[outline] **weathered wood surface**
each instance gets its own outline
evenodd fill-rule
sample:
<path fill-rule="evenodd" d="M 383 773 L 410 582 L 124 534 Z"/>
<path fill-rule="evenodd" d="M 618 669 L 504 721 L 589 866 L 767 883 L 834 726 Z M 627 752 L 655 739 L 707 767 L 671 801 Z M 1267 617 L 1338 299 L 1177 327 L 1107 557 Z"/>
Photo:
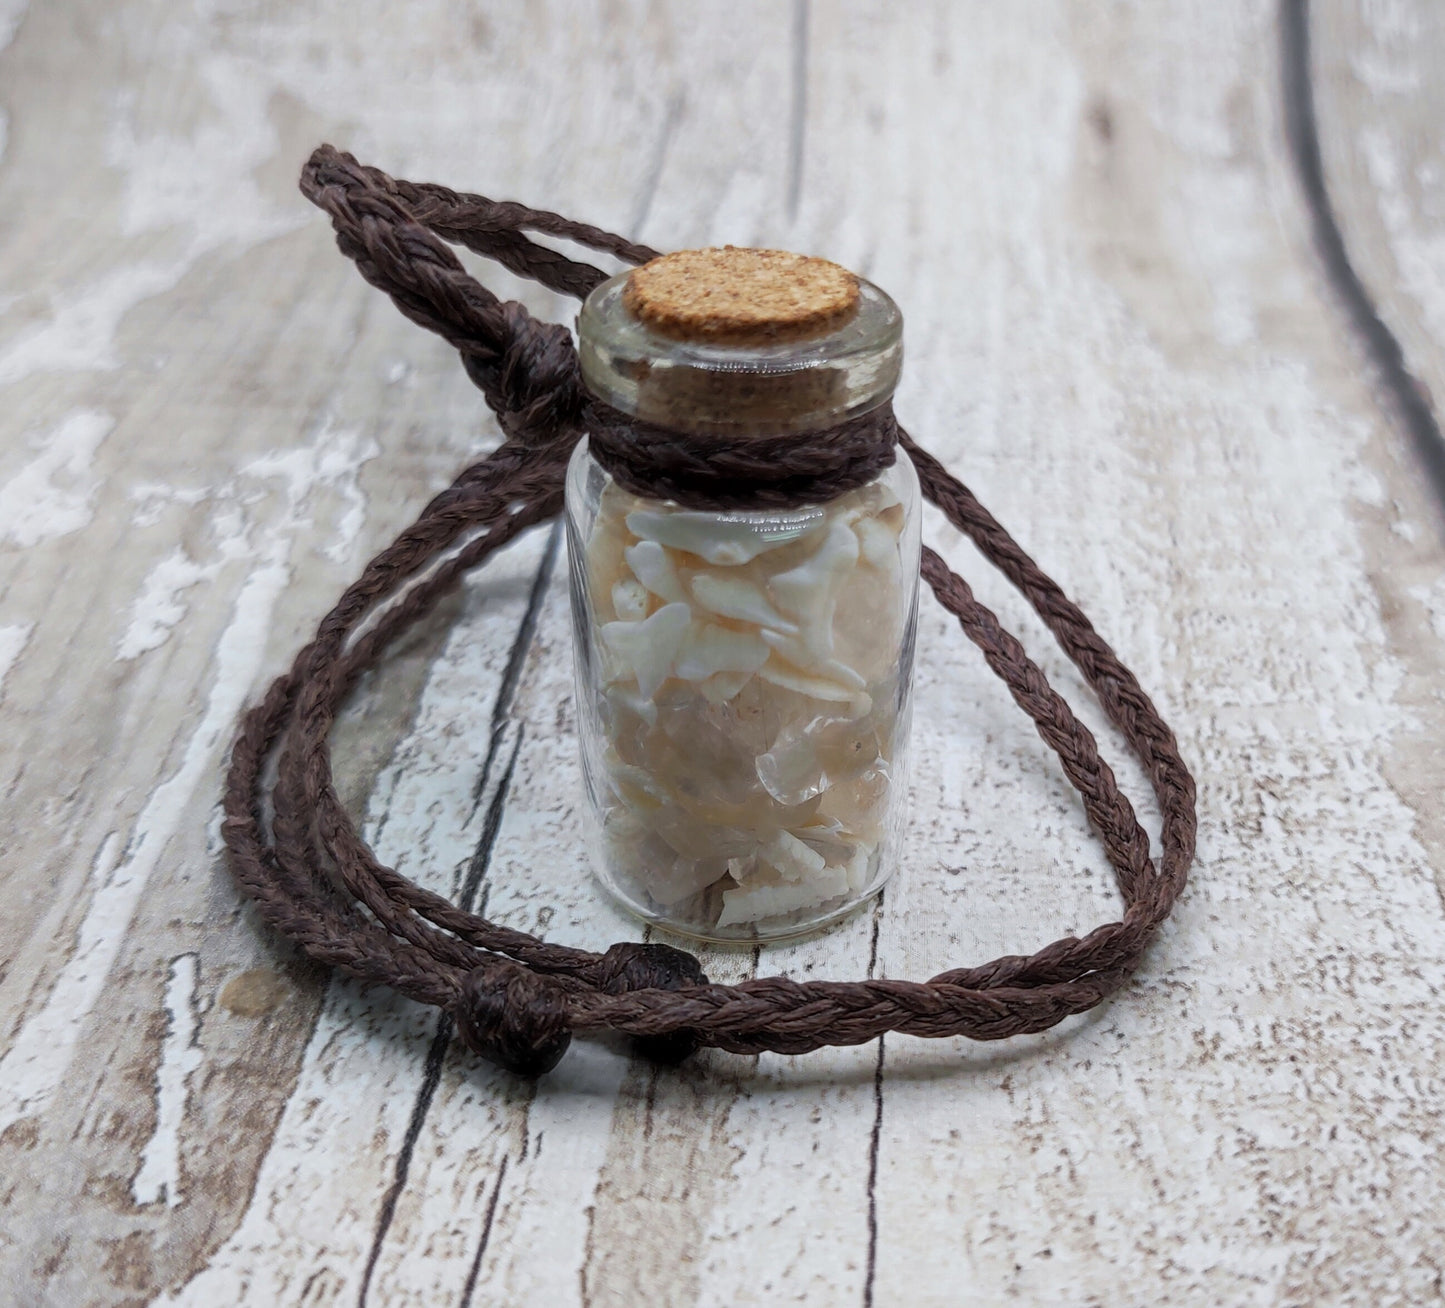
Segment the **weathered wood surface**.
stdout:
<path fill-rule="evenodd" d="M 1284 139 L 1272 4 L 688 3 L 0 0 L 0 820 L 6 912 L 0 920 L 0 1285 L 15 1304 L 1417 1304 L 1442 1298 L 1445 783 L 1445 535 L 1410 451 L 1323 279 Z M 453 358 L 359 281 L 293 188 L 300 160 L 325 138 L 399 173 L 526 199 L 667 245 L 784 244 L 841 259 L 891 288 L 908 315 L 910 362 L 899 411 L 1083 603 L 1163 706 L 1201 780 L 1201 855 L 1192 885 L 1135 986 L 1103 1010 L 1046 1036 L 990 1047 L 902 1038 L 795 1059 L 706 1055 L 663 1074 L 586 1044 L 530 1089 L 438 1040 L 435 1014 L 321 974 L 261 932 L 227 881 L 215 839 L 219 772 L 235 715 L 282 665 L 360 562 L 496 432 Z M 476 581 L 365 687 L 346 725 L 346 788 L 384 857 L 447 891 L 481 858 L 489 913 L 591 947 L 635 931 L 593 891 L 580 848 L 565 605 L 551 537 L 537 535 Z M 1090 927 L 1115 912 L 1107 869 L 1058 770 L 971 649 L 930 609 L 923 622 L 909 865 L 878 909 L 809 944 L 705 959 L 713 975 L 922 976 Z M 1313 14 L 1315 92 L 1329 184 L 1355 264 L 1423 386 L 1445 397 L 1445 14 L 1429 0 L 1334 0 Z M 935 521 L 932 537 L 1031 642 L 1071 698 L 1080 686 L 1014 597 Z M 571 309 L 523 289 L 539 312 Z"/>

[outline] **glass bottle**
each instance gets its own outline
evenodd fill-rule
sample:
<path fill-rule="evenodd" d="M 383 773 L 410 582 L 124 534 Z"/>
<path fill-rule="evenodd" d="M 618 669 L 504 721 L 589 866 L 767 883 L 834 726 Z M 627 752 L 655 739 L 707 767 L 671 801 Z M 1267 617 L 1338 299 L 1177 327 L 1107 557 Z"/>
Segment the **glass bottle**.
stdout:
<path fill-rule="evenodd" d="M 920 495 L 914 468 L 905 454 L 868 484 L 825 502 L 791 509 L 698 510 L 634 494 L 615 482 L 581 441 L 570 462 L 566 490 L 578 715 L 595 869 L 605 889 L 637 916 L 679 933 L 711 941 L 764 941 L 802 934 L 845 916 L 880 889 L 897 865 L 906 785 L 920 542 Z M 781 341 L 692 340 L 650 325 L 633 309 L 625 273 L 600 285 L 586 300 L 577 325 L 583 374 L 590 391 L 630 415 L 705 439 L 735 433 L 771 434 L 826 428 L 886 402 L 896 386 L 902 359 L 902 316 L 889 296 L 861 279 L 847 320 Z"/>

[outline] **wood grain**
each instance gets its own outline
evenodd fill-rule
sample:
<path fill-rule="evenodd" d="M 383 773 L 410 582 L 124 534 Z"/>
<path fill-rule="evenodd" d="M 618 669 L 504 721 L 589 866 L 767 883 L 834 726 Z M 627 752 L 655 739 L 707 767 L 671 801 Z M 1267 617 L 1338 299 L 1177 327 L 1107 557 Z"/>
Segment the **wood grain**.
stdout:
<path fill-rule="evenodd" d="M 0 0 L 0 883 L 0 1281 L 17 1304 L 1403 1304 L 1439 1302 L 1444 958 L 1445 522 L 1320 266 L 1283 131 L 1275 6 L 1240 0 L 1198 6 L 629 0 L 565 3 Z M 1193 884 L 1135 986 L 1103 1010 L 1043 1036 L 987 1046 L 899 1038 L 795 1059 L 708 1054 L 664 1073 L 585 1043 L 534 1088 L 476 1064 L 433 1012 L 319 972 L 260 930 L 226 879 L 215 832 L 219 774 L 232 724 L 367 557 L 497 432 L 450 353 L 403 322 L 345 263 L 293 185 L 302 158 L 326 138 L 391 171 L 545 205 L 670 248 L 733 242 L 816 252 L 884 284 L 904 307 L 910 348 L 899 413 L 1078 598 L 1175 724 L 1201 784 L 1201 856 Z M 590 948 L 637 932 L 592 887 L 583 851 L 565 595 L 555 533 L 535 533 L 466 587 L 363 686 L 344 723 L 344 791 L 384 858 L 507 922 Z M 1088 928 L 1117 911 L 1105 862 L 1045 748 L 940 612 L 923 616 L 908 864 L 877 906 L 812 942 L 705 958 L 711 975 L 921 976 Z M 1313 5 L 1313 81 L 1327 183 L 1353 264 L 1426 393 L 1445 396 L 1443 19 L 1426 0 Z M 1021 602 L 936 520 L 931 539 L 1020 633 L 1108 746 L 1148 821 L 1144 782 Z M 490 284 L 554 317 L 574 309 L 487 268 Z"/>

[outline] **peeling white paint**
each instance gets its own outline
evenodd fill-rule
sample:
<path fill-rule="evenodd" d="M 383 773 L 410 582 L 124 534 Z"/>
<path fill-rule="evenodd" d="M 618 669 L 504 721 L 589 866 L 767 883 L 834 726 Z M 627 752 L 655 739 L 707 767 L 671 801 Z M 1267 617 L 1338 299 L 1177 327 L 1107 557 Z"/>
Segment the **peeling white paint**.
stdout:
<path fill-rule="evenodd" d="M 342 499 L 344 507 L 321 552 L 328 560 L 341 564 L 351 558 L 365 521 L 366 502 L 358 480 L 361 467 L 382 452 L 377 442 L 352 429 L 340 427 L 327 415 L 310 446 L 270 452 L 242 468 L 242 476 L 262 480 L 279 479 L 286 483 L 294 505 L 314 487 L 327 487 Z"/>
<path fill-rule="evenodd" d="M 164 556 L 150 570 L 133 604 L 129 625 L 117 645 L 116 658 L 128 661 L 162 644 L 170 631 L 189 611 L 180 596 L 188 589 L 215 576 L 219 565 L 201 565 L 190 558 L 182 548 L 177 547 Z"/>
<path fill-rule="evenodd" d="M 282 480 L 293 505 L 320 489 L 328 490 L 342 502 L 340 512 L 320 553 L 331 562 L 344 563 L 351 559 L 365 521 L 366 501 L 359 480 L 360 467 L 380 453 L 380 445 L 352 429 L 340 427 L 328 416 L 317 431 L 310 445 L 293 450 L 269 452 L 243 467 L 237 476 L 212 489 L 192 490 L 149 484 L 131 493 L 141 506 L 133 519 L 136 526 L 154 526 L 167 502 L 193 505 L 210 499 L 215 505 L 208 518 L 213 546 L 209 560 L 199 561 L 178 545 L 153 565 L 133 601 L 128 624 L 115 646 L 117 660 L 131 660 L 162 645 L 189 611 L 184 595 L 196 586 L 215 581 L 225 563 L 253 556 L 250 533 L 239 503 L 255 493 L 246 489 L 249 482 Z"/>
<path fill-rule="evenodd" d="M 149 795 L 114 875 L 91 877 L 96 888 L 78 931 L 73 952 L 57 978 L 45 1003 L 27 1018 L 0 1062 L 0 1129 L 45 1105 L 70 1063 L 88 1017 L 97 1002 L 152 872 L 177 828 L 198 785 L 210 772 L 263 663 L 272 610 L 292 575 L 286 561 L 292 536 L 279 534 L 264 551 L 240 591 L 230 621 L 217 642 L 216 673 L 200 723 L 188 741 L 178 769 Z"/>
<path fill-rule="evenodd" d="M 199 114 L 187 133 L 158 132 L 143 134 L 137 127 L 133 96 L 120 103 L 107 142 L 107 162 L 125 177 L 120 231 L 129 237 L 180 225 L 188 229 L 187 264 L 202 253 L 230 244 L 253 245 L 293 229 L 309 219 L 306 210 L 295 205 L 280 206 L 262 192 L 251 171 L 274 154 L 278 143 L 271 121 L 263 71 L 252 62 L 221 53 L 206 54 L 195 68 L 210 99 L 210 112 Z"/>
<path fill-rule="evenodd" d="M 29 1015 L 0 1061 L 0 1130 L 41 1108 L 49 1100 L 70 1062 L 149 880 L 203 780 L 209 777 L 265 661 L 272 614 L 293 573 L 288 559 L 296 533 L 313 525 L 317 492 L 352 485 L 369 448 L 356 433 L 326 423 L 310 445 L 263 456 L 241 470 L 237 500 L 268 502 L 264 489 L 244 483 L 277 481 L 284 504 L 279 521 L 250 524 L 244 539 L 260 538 L 251 570 L 240 589 L 229 622 L 216 641 L 215 673 L 200 721 L 187 742 L 179 767 L 149 795 L 116 867 L 110 839 L 103 848 L 90 879 L 95 888 L 70 955 L 42 1006 Z M 343 517 L 341 540 L 360 529 L 350 503 Z"/>
<path fill-rule="evenodd" d="M 1408 593 L 1425 607 L 1432 630 L 1441 640 L 1445 640 L 1445 578 L 1438 578 L 1428 584 L 1409 588 Z"/>
<path fill-rule="evenodd" d="M 1417 93 L 1421 84 L 1421 69 L 1415 53 L 1421 48 L 1422 34 L 1419 12 L 1413 3 L 1400 3 L 1396 0 L 1366 0 L 1360 16 L 1373 39 L 1360 43 L 1349 55 L 1350 68 L 1376 99 L 1383 100 L 1391 96 L 1410 96 Z"/>
<path fill-rule="evenodd" d="M 1409 193 L 1415 186 L 1425 193 L 1425 203 L 1445 206 L 1445 187 L 1417 174 L 1412 180 L 1402 160 L 1399 146 L 1385 127 L 1370 125 L 1358 129 L 1359 152 L 1367 168 L 1379 209 L 1400 274 L 1399 288 L 1415 302 L 1433 341 L 1445 340 L 1445 233 L 1438 224 L 1422 225 Z"/>
<path fill-rule="evenodd" d="M 15 624 L 0 625 L 0 698 L 2 698 L 7 677 L 27 644 L 34 630 L 34 623 L 19 623 Z"/>
<path fill-rule="evenodd" d="M 419 1069 L 434 1029 L 434 1014 L 406 1001 L 337 977 L 329 988 L 302 1061 L 297 1084 L 279 1123 L 243 1219 L 193 1280 L 156 1302 L 205 1306 L 242 1301 L 296 1303 L 315 1268 L 326 1263 L 353 1298 L 375 1220 L 414 1101 Z M 374 789 L 365 836 L 377 841 L 379 817 L 403 834 L 396 863 L 431 889 L 453 894 L 453 876 L 468 863 L 502 770 L 496 767 L 480 806 L 471 791 L 488 749 L 492 699 L 505 666 L 527 576 L 537 567 L 541 541 L 535 536 L 497 559 L 492 582 L 515 586 L 507 614 L 488 611 L 485 621 L 457 626 L 427 684 L 416 729 L 403 744 Z M 466 1142 L 453 1159 L 463 1182 L 491 1179 L 497 1154 L 509 1151 L 508 1121 L 473 1100 L 495 1095 L 501 1075 L 465 1059 L 460 1082 L 450 1074 L 439 1093 L 444 1100 L 460 1096 Z M 566 1094 L 608 1072 L 580 1071 L 571 1057 L 543 1093 Z M 475 1233 L 481 1211 L 454 1208 L 450 1215 Z M 346 1192 L 344 1204 L 318 1203 L 318 1197 Z M 358 1114 L 365 1115 L 366 1131 L 357 1131 Z M 377 850 L 388 858 L 390 840 Z M 452 1192 L 439 1182 L 438 1195 Z"/>
<path fill-rule="evenodd" d="M 4 51 L 13 40 L 21 20 L 28 9 L 29 0 L 0 0 L 0 52 Z M 3 160 L 8 140 L 8 113 L 0 107 L 0 160 Z"/>
<path fill-rule="evenodd" d="M 92 471 L 96 452 L 115 424 L 110 414 L 82 408 L 69 414 L 46 436 L 37 441 L 38 452 L 0 487 L 0 541 L 9 541 L 24 548 L 74 532 L 89 524 L 101 479 Z"/>
<path fill-rule="evenodd" d="M 161 519 L 167 505 L 176 504 L 189 507 L 204 502 L 212 493 L 208 487 L 178 487 L 163 483 L 143 482 L 132 486 L 129 493 L 135 507 L 131 524 L 138 529 L 155 526 Z"/>
<path fill-rule="evenodd" d="M 132 1182 L 132 1194 L 138 1206 L 164 1200 L 169 1208 L 177 1207 L 182 1201 L 180 1149 L 180 1134 L 191 1076 L 202 1062 L 202 1053 L 198 1046 L 199 1018 L 196 1003 L 198 964 L 196 953 L 185 953 L 172 960 L 164 1000 L 168 1028 L 162 1044 L 161 1060 L 156 1073 L 156 1123 L 152 1136 L 141 1152 L 141 1166 Z"/>
<path fill-rule="evenodd" d="M 12 42 L 22 20 L 29 7 L 29 0 L 0 0 L 0 52 Z"/>
<path fill-rule="evenodd" d="M 212 115 L 202 115 L 187 136 L 168 132 L 143 133 L 136 127 L 134 100 L 124 97 L 114 110 L 105 161 L 120 172 L 124 185 L 120 229 L 121 238 L 175 229 L 182 237 L 171 253 L 121 263 L 77 288 L 49 292 L 49 316 L 18 332 L 0 348 L 0 387 L 37 373 L 117 369 L 123 364 L 115 340 L 124 316 L 141 303 L 176 287 L 201 257 L 223 248 L 246 249 L 297 228 L 308 219 L 303 207 L 275 203 L 262 192 L 252 172 L 275 153 L 277 141 L 268 116 L 269 96 L 250 62 L 212 53 L 201 60 L 196 69 L 211 98 Z"/>
<path fill-rule="evenodd" d="M 0 348 L 0 386 L 10 385 L 36 373 L 117 369 L 121 362 L 113 344 L 121 319 L 137 304 L 176 285 L 181 272 L 174 264 L 128 263 L 111 269 L 78 292 L 51 293 L 49 316 L 18 332 Z"/>
<path fill-rule="evenodd" d="M 30 1113 L 41 1111 L 69 1064 L 79 1033 L 74 1033 L 68 1012 L 53 1004 L 24 1023 L 10 1047 L 0 1059 L 0 1132 Z M 122 843 L 118 832 L 111 832 L 104 838 L 93 859 L 88 880 L 101 890 L 109 884 L 117 868 Z M 66 971 L 69 975 L 68 994 L 89 993 L 93 1003 L 104 977 L 93 980 L 84 947 L 95 943 L 84 936 Z"/>

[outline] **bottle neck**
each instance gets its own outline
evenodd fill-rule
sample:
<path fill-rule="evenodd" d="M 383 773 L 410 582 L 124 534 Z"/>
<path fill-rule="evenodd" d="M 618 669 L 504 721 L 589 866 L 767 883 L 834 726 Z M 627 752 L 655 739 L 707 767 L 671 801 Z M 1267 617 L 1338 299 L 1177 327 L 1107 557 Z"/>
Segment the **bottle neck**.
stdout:
<path fill-rule="evenodd" d="M 881 406 L 893 395 L 902 366 L 902 317 L 895 303 L 877 287 L 860 279 L 857 311 L 842 325 L 813 337 L 766 344 L 731 344 L 674 338 L 649 328 L 625 303 L 629 272 L 600 284 L 585 301 L 577 324 L 582 377 L 592 394 L 622 414 L 662 428 L 695 435 L 738 436 L 816 431 L 835 427 Z"/>

